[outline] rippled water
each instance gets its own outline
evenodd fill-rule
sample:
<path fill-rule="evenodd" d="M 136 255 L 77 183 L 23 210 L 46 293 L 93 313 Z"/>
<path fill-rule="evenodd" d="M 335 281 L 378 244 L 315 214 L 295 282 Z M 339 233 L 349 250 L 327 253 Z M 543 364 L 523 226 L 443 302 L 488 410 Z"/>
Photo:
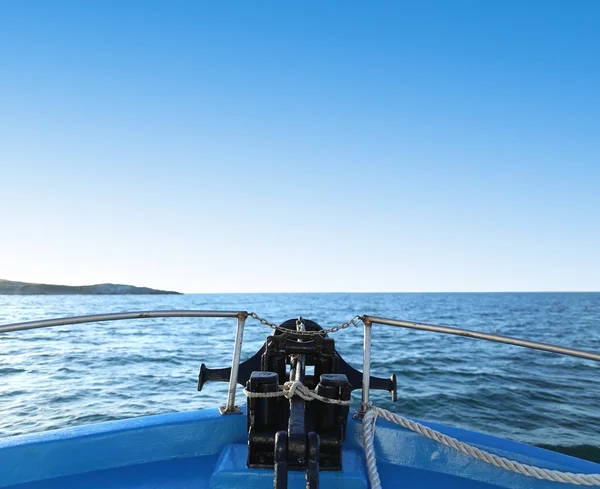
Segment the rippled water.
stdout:
<path fill-rule="evenodd" d="M 207 384 L 201 393 L 196 391 L 197 372 L 201 361 L 212 367 L 229 366 L 236 321 L 185 318 L 123 321 L 0 334 L 0 437 L 129 417 L 218 406 L 224 404 L 226 384 Z M 600 462 L 600 364 L 543 352 L 431 333 L 374 325 L 372 375 L 398 374 L 398 403 L 392 404 L 385 393 L 373 393 L 375 403 L 404 415 L 436 421 L 564 451 Z M 230 309 L 254 311 L 276 323 L 301 315 L 329 328 L 359 313 L 452 325 L 600 352 L 600 293 L 541 293 L 441 294 L 272 294 L 153 296 L 0 296 L 0 323 L 106 312 L 158 309 Z M 356 368 L 362 370 L 362 331 L 352 328 L 335 334 L 338 351 Z M 249 357 L 259 348 L 269 330 L 252 319 L 248 320 L 242 359 Z M 360 396 L 357 391 L 353 397 L 357 405 Z"/>

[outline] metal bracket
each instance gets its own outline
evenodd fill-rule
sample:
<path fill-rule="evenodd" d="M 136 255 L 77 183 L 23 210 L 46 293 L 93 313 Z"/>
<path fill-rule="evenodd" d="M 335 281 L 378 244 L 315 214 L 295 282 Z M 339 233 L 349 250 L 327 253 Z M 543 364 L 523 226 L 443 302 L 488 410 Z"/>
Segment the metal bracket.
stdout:
<path fill-rule="evenodd" d="M 233 383 L 245 385 L 248 392 L 259 393 L 277 392 L 280 385 L 288 381 L 298 381 L 324 398 L 347 401 L 351 400 L 351 390 L 360 389 L 373 389 L 389 391 L 394 402 L 397 398 L 396 376 L 392 375 L 389 379 L 370 376 L 368 362 L 366 370 L 367 377 L 347 363 L 336 350 L 334 340 L 325 334 L 306 335 L 296 334 L 323 330 L 317 323 L 300 319 L 286 321 L 266 339 L 265 343 L 256 354 L 244 362 L 236 364 L 236 349 L 232 368 L 210 369 L 202 363 L 198 378 L 198 391 L 209 381 L 229 381 L 231 394 Z M 252 468 L 275 468 L 274 485 L 276 489 L 286 489 L 288 480 L 287 470 L 306 470 L 307 489 L 319 489 L 319 470 L 341 470 L 342 464 L 341 449 L 345 436 L 349 406 L 317 401 L 308 402 L 297 396 L 290 398 L 253 396 L 248 399 L 247 417 L 248 439 L 248 466 Z M 222 414 L 241 413 L 239 407 L 230 404 L 219 409 Z M 313 366 L 313 373 L 307 374 L 305 366 Z"/>
<path fill-rule="evenodd" d="M 241 414 L 243 413 L 242 409 L 238 406 L 234 406 L 231 409 L 226 406 L 219 406 L 218 409 L 220 414 Z"/>
<path fill-rule="evenodd" d="M 279 341 L 278 346 L 282 346 L 284 339 L 278 339 L 283 333 L 276 331 L 273 335 L 268 337 L 266 343 L 250 358 L 239 364 L 237 379 L 237 384 L 245 386 L 253 372 L 262 370 L 262 358 L 265 353 L 267 344 L 273 341 Z M 210 369 L 202 362 L 199 372 L 197 390 L 201 391 L 205 383 L 210 381 L 229 382 L 231 377 L 231 368 Z M 346 362 L 334 348 L 333 353 L 336 358 L 338 373 L 345 374 L 351 386 L 351 391 L 358 389 L 363 389 L 363 373 L 357 370 Z M 397 382 L 396 375 L 392 374 L 388 379 L 370 376 L 368 381 L 369 389 L 378 390 L 384 390 L 390 392 L 392 401 L 397 402 Z M 315 388 L 318 380 L 307 376 L 306 385 L 310 388 Z M 304 320 L 309 331 L 315 326 L 320 329 L 322 328 L 312 321 Z M 303 347 L 297 344 L 295 337 L 286 335 L 285 343 L 294 341 L 300 351 Z M 282 327 L 290 327 L 290 321 L 282 323 Z M 322 339 L 328 337 L 315 336 Z"/>

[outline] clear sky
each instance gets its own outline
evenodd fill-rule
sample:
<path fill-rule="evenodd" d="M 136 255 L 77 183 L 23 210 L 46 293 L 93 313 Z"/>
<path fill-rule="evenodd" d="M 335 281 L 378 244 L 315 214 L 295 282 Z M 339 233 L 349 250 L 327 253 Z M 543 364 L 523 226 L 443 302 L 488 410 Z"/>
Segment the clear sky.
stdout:
<path fill-rule="evenodd" d="M 600 1 L 296 1 L 292 2 L 112 1 L 4 1 L 0 2 L 0 279 L 67 284 L 117 282 L 194 292 L 600 290 Z"/>

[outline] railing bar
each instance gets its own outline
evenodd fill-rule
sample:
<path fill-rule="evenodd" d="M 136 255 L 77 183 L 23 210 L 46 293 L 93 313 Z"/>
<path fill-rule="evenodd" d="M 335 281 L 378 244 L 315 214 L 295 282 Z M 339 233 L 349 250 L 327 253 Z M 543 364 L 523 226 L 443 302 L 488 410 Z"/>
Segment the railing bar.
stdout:
<path fill-rule="evenodd" d="M 371 338 L 371 333 L 372 323 L 368 320 L 364 320 L 363 356 L 363 381 L 361 403 L 361 412 L 364 413 L 367 411 L 369 402 L 370 376 Z"/>
<path fill-rule="evenodd" d="M 577 357 L 600 362 L 600 354 L 581 350 L 562 347 L 545 343 L 531 341 L 511 337 L 456 328 L 409 321 L 390 319 L 365 315 L 362 319 L 374 324 L 380 324 L 398 327 L 429 331 L 466 337 L 508 344 L 555 353 Z"/>
<path fill-rule="evenodd" d="M 242 347 L 244 326 L 246 320 L 246 316 L 239 316 L 237 319 L 237 323 L 236 332 L 232 362 L 228 391 L 227 404 L 224 408 L 220 410 L 222 414 L 228 414 L 241 413 L 241 410 L 235 406 L 235 400 L 238 377 L 239 367 Z"/>
<path fill-rule="evenodd" d="M 157 311 L 143 311 L 100 314 L 70 317 L 15 323 L 0 326 L 0 333 L 25 330 L 97 322 L 136 319 L 159 318 L 188 317 L 225 318 L 241 317 L 246 318 L 249 314 L 245 311 L 226 311 L 204 310 L 159 310 Z"/>

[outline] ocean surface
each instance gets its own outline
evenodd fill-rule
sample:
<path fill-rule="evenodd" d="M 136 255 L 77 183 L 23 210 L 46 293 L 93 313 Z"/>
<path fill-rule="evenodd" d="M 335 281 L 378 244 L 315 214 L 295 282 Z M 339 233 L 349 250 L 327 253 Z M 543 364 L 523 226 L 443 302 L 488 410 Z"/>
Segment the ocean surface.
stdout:
<path fill-rule="evenodd" d="M 210 367 L 230 366 L 236 321 L 186 318 L 107 322 L 0 334 L 0 437 L 140 416 L 224 405 L 226 394 L 225 383 L 208 383 L 201 393 L 195 389 L 200 362 Z M 477 340 L 375 325 L 373 329 L 372 375 L 387 377 L 394 372 L 398 377 L 398 401 L 392 404 L 388 393 L 373 391 L 372 398 L 376 404 L 406 416 L 432 420 L 561 451 L 600 462 L 600 363 Z M 229 309 L 254 311 L 275 323 L 301 315 L 329 328 L 361 313 L 462 327 L 600 352 L 600 293 L 370 294 L 243 294 L 160 296 L 0 296 L 0 324 L 46 318 L 112 312 L 166 309 Z M 354 367 L 362 371 L 362 329 L 351 328 L 334 334 L 338 351 Z M 256 352 L 271 330 L 248 318 L 242 360 Z M 354 405 L 359 405 L 360 392 L 353 394 Z"/>

